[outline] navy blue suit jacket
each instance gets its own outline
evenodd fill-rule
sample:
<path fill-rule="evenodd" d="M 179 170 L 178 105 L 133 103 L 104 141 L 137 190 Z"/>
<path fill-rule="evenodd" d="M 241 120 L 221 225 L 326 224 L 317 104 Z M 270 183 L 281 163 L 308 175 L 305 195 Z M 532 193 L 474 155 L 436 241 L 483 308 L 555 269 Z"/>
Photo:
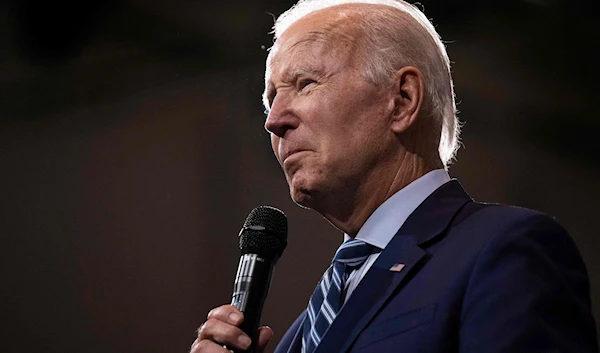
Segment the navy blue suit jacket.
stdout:
<path fill-rule="evenodd" d="M 461 352 L 484 353 L 507 352 L 515 353 L 556 352 L 588 353 L 598 351 L 595 324 L 590 307 L 588 278 L 584 264 L 574 243 L 562 227 L 542 213 L 522 208 L 473 202 L 457 181 L 453 180 L 439 188 L 416 209 L 386 247 L 346 303 L 317 348 L 315 353 L 368 352 L 380 353 L 389 352 Z M 305 312 L 294 322 L 277 347 L 274 353 L 296 353 L 300 351 L 300 329 L 305 316 Z M 389 269 L 396 264 L 405 264 L 399 273 Z"/>

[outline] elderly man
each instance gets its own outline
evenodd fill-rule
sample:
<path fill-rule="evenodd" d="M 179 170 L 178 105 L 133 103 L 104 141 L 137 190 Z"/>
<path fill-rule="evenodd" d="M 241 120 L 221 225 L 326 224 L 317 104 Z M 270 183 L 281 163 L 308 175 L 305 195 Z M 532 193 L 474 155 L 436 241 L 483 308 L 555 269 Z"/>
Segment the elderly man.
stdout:
<path fill-rule="evenodd" d="M 316 210 L 345 234 L 345 243 L 341 245 L 303 312 L 285 334 L 275 353 L 398 352 L 597 352 L 595 324 L 590 309 L 589 286 L 585 267 L 571 238 L 555 221 L 538 212 L 521 208 L 473 202 L 456 180 L 451 180 L 446 171 L 457 149 L 459 125 L 456 116 L 448 56 L 432 25 L 418 9 L 404 2 L 389 0 L 305 0 L 278 18 L 275 27 L 276 41 L 267 58 L 265 100 L 269 113 L 265 125 L 270 134 L 273 150 L 284 171 L 293 200 L 299 205 Z M 245 350 L 252 342 L 238 327 L 244 316 L 229 304 L 211 310 L 192 347 L 192 352 L 227 352 L 226 347 Z M 269 327 L 260 328 L 253 346 L 260 353 L 274 333 Z"/>

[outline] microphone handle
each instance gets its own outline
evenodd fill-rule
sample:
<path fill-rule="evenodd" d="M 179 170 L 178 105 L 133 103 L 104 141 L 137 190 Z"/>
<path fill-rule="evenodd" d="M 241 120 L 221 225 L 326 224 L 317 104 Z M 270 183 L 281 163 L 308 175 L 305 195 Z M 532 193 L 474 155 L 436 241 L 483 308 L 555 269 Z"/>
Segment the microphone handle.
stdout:
<path fill-rule="evenodd" d="M 267 259 L 256 254 L 248 253 L 241 256 L 235 281 L 231 304 L 244 314 L 244 322 L 238 327 L 252 339 L 252 345 L 247 351 L 232 350 L 236 353 L 254 353 L 257 339 L 257 333 L 263 308 L 269 289 L 275 263 L 271 260 Z"/>

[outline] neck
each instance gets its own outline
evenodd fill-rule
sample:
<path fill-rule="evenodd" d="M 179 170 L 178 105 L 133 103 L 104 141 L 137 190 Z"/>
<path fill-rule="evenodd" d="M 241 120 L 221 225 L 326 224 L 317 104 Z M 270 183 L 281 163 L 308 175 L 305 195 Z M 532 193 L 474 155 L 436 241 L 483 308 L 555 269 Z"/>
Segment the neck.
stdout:
<path fill-rule="evenodd" d="M 346 197 L 330 197 L 331 203 L 317 210 L 334 226 L 354 238 L 362 226 L 375 210 L 389 198 L 404 187 L 433 170 L 443 168 L 439 160 L 435 163 L 428 163 L 420 156 L 405 150 L 391 164 L 378 169 L 382 172 L 373 172 L 362 180 L 354 192 L 345 192 Z"/>

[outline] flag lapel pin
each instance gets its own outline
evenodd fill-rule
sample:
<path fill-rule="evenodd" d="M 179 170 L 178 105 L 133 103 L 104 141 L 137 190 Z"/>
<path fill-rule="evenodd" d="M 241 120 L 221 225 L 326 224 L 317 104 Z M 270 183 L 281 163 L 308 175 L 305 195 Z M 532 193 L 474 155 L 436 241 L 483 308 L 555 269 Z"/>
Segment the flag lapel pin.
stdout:
<path fill-rule="evenodd" d="M 400 272 L 405 266 L 405 264 L 404 264 L 396 263 L 398 264 L 394 264 L 389 270 L 393 272 Z"/>

